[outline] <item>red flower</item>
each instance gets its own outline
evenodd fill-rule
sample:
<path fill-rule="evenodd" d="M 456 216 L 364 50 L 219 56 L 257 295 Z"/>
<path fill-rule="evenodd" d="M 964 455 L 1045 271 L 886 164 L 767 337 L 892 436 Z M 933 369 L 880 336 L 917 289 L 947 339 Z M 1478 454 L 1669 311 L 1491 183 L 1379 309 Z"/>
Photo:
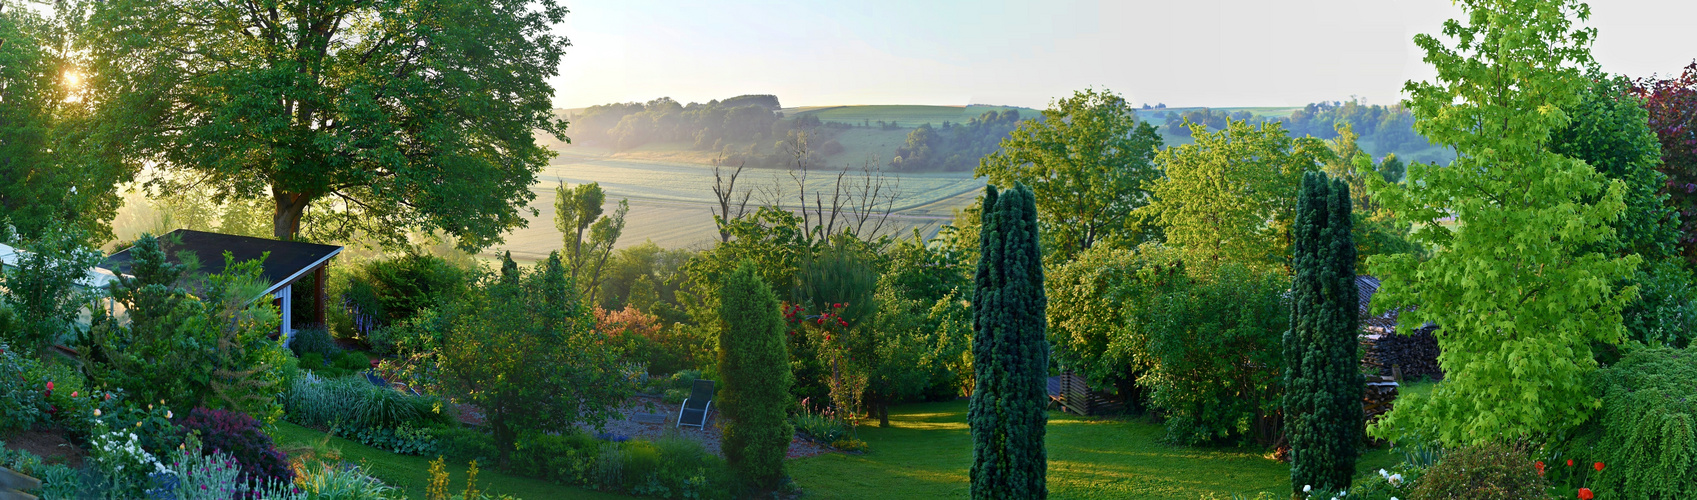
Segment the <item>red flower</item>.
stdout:
<path fill-rule="evenodd" d="M 1543 461 L 1538 461 L 1535 463 L 1535 467 L 1539 475 L 1542 476 L 1545 474 L 1545 465 Z"/>
<path fill-rule="evenodd" d="M 1571 458 L 1566 461 L 1566 465 L 1570 467 L 1572 467 L 1574 464 L 1573 460 Z"/>
<path fill-rule="evenodd" d="M 78 391 L 73 391 L 71 397 L 75 398 L 78 397 L 79 393 Z"/>
<path fill-rule="evenodd" d="M 848 326 L 847 322 L 844 320 L 840 320 L 839 318 L 839 324 L 844 327 Z"/>
<path fill-rule="evenodd" d="M 1604 463 L 1600 462 L 1596 462 L 1594 465 L 1594 469 L 1599 472 L 1603 470 L 1605 466 L 1604 467 Z"/>
<path fill-rule="evenodd" d="M 824 322 L 826 320 L 822 317 L 821 317 L 817 319 L 817 324 L 822 325 Z"/>
<path fill-rule="evenodd" d="M 1594 498 L 1593 492 L 1588 488 L 1580 488 L 1578 491 L 1578 498 L 1581 500 L 1590 500 Z"/>
<path fill-rule="evenodd" d="M 46 383 L 46 388 L 49 392 L 54 390 L 54 382 L 50 381 Z"/>

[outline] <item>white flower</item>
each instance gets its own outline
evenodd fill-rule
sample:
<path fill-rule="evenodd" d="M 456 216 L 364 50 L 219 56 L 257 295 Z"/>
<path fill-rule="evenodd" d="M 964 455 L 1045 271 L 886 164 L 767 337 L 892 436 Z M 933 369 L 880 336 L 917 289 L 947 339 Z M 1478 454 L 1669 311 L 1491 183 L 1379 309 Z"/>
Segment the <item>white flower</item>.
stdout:
<path fill-rule="evenodd" d="M 1379 474 L 1383 477 L 1389 478 L 1389 475 L 1386 470 L 1382 468 L 1378 470 L 1378 474 Z"/>
<path fill-rule="evenodd" d="M 102 411 L 100 409 L 96 409 L 92 412 L 95 417 L 99 417 L 102 415 Z"/>
<path fill-rule="evenodd" d="M 1402 477 L 1400 473 L 1391 475 L 1388 479 L 1393 485 L 1399 485 L 1402 481 Z"/>
<path fill-rule="evenodd" d="M 1310 492 L 1312 488 L 1311 489 L 1311 485 L 1305 485 L 1302 492 L 1306 493 Z"/>

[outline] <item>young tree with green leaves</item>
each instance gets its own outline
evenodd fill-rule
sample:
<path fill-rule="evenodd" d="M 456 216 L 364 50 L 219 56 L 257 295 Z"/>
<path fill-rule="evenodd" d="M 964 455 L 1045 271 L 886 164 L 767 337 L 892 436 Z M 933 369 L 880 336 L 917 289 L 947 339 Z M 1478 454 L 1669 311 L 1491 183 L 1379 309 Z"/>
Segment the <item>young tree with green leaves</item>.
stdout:
<path fill-rule="evenodd" d="M 970 495 L 976 499 L 1003 498 L 1047 498 L 1045 432 L 1049 347 L 1046 335 L 1044 276 L 1035 196 L 1032 190 L 1016 182 L 1012 188 L 999 194 L 993 185 L 987 188 L 983 201 L 984 215 L 981 224 L 981 256 L 974 279 L 976 288 L 973 298 L 973 354 L 976 383 L 969 405 L 968 420 L 973 440 L 973 462 L 970 469 Z"/>
<path fill-rule="evenodd" d="M 518 435 L 526 431 L 563 432 L 579 424 L 598 425 L 615 413 L 615 406 L 633 392 L 619 365 L 619 352 L 593 332 L 594 319 L 589 309 L 579 305 L 576 291 L 557 252 L 531 269 L 523 269 L 505 255 L 499 272 L 482 276 L 461 299 L 443 306 L 441 346 L 436 355 L 443 384 L 454 394 L 484 410 L 501 466 L 510 466 Z"/>
<path fill-rule="evenodd" d="M 1583 161 L 1560 155 L 1551 136 L 1569 125 L 1588 81 L 1580 69 L 1592 64 L 1589 48 L 1596 30 L 1573 26 L 1589 17 L 1589 7 L 1574 0 L 1462 0 L 1467 19 L 1446 21 L 1443 30 L 1454 46 L 1425 33 L 1414 38 L 1438 73 L 1435 81 L 1407 83 L 1418 132 L 1437 145 L 1454 148 L 1459 156 L 1450 166 L 1410 165 L 1407 184 L 1374 184 L 1374 196 L 1400 216 L 1419 225 L 1414 241 L 1442 249 L 1425 261 L 1406 254 L 1371 258 L 1370 270 L 1384 282 L 1375 299 L 1375 312 L 1401 307 L 1399 330 L 1409 331 L 1428 321 L 1439 325 L 1439 362 L 1447 377 L 1429 396 L 1408 396 L 1371 429 L 1377 436 L 1394 438 L 1418 432 L 1452 445 L 1550 435 L 1583 423 L 1600 404 L 1584 380 L 1596 367 L 1591 345 L 1618 341 L 1622 331 L 1620 312 L 1636 291 L 1613 286 L 1631 273 L 1641 258 L 1606 251 L 1601 247 L 1613 238 L 1611 226 L 1625 208 L 1626 184 L 1611 180 Z"/>
<path fill-rule="evenodd" d="M 1151 163 L 1162 143 L 1154 126 L 1138 121 L 1132 107 L 1121 96 L 1106 90 L 1087 89 L 1055 102 L 1042 112 L 1043 120 L 1026 120 L 1001 143 L 1000 149 L 982 159 L 974 174 L 999 185 L 1026 184 L 1035 194 L 1046 257 L 1061 262 L 1101 242 L 1115 242 L 1133 246 L 1147 239 L 1147 233 L 1129 214 L 1149 201 L 1146 184 L 1158 178 L 1161 172 Z"/>
<path fill-rule="evenodd" d="M 1318 169 L 1322 161 L 1333 155 L 1322 141 L 1312 138 L 1291 139 L 1278 122 L 1253 123 L 1230 119 L 1223 130 L 1211 133 L 1202 124 L 1191 124 L 1195 143 L 1163 149 L 1154 160 L 1166 175 L 1144 184 L 1154 199 L 1141 211 L 1165 230 L 1165 244 L 1181 249 L 1189 266 L 1215 266 L 1228 262 L 1283 267 L 1289 260 L 1290 239 L 1289 230 L 1303 173 Z"/>
<path fill-rule="evenodd" d="M 792 404 L 790 387 L 793 382 L 785 343 L 785 327 L 777 298 L 759 276 L 752 262 L 744 261 L 720 285 L 719 318 L 723 325 L 719 335 L 718 364 L 723 384 L 716 397 L 716 405 L 725 421 L 723 447 L 727 461 L 735 474 L 759 488 L 774 488 L 784 476 L 784 459 L 795 431 L 786 416 Z"/>
<path fill-rule="evenodd" d="M 273 203 L 273 237 L 292 240 L 304 232 L 316 239 L 346 239 L 358 234 L 403 247 L 410 231 L 441 232 L 455 237 L 462 248 L 475 250 L 499 241 L 504 232 L 526 224 L 521 210 L 534 196 L 531 187 L 552 153 L 534 141 L 537 130 L 563 138 L 565 122 L 554 116 L 549 79 L 557 75 L 568 40 L 552 32 L 568 11 L 555 0 L 440 1 L 436 2 L 296 0 L 233 3 L 192 0 L 77 1 L 66 6 L 87 22 L 80 46 L 90 57 L 89 100 L 97 105 L 92 136 L 130 173 L 148 164 L 166 170 L 193 172 L 192 180 L 221 186 L 220 199 L 270 199 Z M 186 186 L 161 177 L 152 182 L 156 191 L 175 191 Z"/>
<path fill-rule="evenodd" d="M 35 238 L 26 241 L 11 232 L 11 228 L 0 221 L 0 241 L 16 247 L 20 252 L 12 269 L 0 269 L 0 342 L 5 342 L 26 353 L 40 352 L 58 341 L 67 340 L 75 334 L 78 312 L 93 296 L 78 283 L 87 278 L 89 270 L 104 258 L 99 251 L 84 244 L 88 236 L 78 228 L 54 221 L 39 229 Z"/>
<path fill-rule="evenodd" d="M 1356 250 L 1352 236 L 1352 201 L 1348 184 L 1342 180 L 1329 180 L 1324 173 L 1305 174 L 1293 234 L 1294 245 L 1290 329 L 1283 334 L 1285 392 L 1282 400 L 1285 431 L 1290 447 L 1293 494 L 1308 486 L 1336 491 L 1349 489 L 1362 436 L 1362 414 L 1363 383 L 1357 354 L 1360 328 L 1355 268 Z"/>

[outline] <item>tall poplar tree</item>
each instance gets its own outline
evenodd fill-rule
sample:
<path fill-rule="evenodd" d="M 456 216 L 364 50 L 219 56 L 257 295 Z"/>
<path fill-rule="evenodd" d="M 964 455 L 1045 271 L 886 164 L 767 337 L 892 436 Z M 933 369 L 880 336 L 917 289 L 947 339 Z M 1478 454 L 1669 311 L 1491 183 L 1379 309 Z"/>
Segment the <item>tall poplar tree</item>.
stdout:
<path fill-rule="evenodd" d="M 976 384 L 970 401 L 968 419 L 974 443 L 970 490 L 973 498 L 1046 498 L 1045 402 L 1049 351 L 1045 330 L 1046 301 L 1034 195 L 1030 189 L 1019 183 L 1000 195 L 991 185 L 984 196 L 980 248 L 981 254 L 975 279 L 973 356 Z"/>
<path fill-rule="evenodd" d="M 1403 185 L 1375 184 L 1373 196 L 1398 215 L 1420 227 L 1411 239 L 1440 250 L 1427 261 L 1404 255 L 1375 256 L 1368 265 L 1385 283 L 1375 299 L 1375 311 L 1414 306 L 1401 312 L 1399 330 L 1408 331 L 1426 322 L 1438 323 L 1439 361 L 1447 379 L 1428 396 L 1407 396 L 1371 432 L 1390 439 L 1420 431 L 1451 445 L 1549 435 L 1582 423 L 1601 404 L 1583 380 L 1596 366 L 1591 345 L 1617 341 L 1622 331 L 1620 310 L 1636 291 L 1612 286 L 1631 274 L 1640 257 L 1614 254 L 1601 248 L 1613 237 L 1610 225 L 1623 212 L 1626 187 L 1582 161 L 1558 154 L 1550 136 L 1570 124 L 1570 110 L 1589 83 L 1580 69 L 1593 64 L 1589 49 L 1596 30 L 1573 25 L 1589 17 L 1589 7 L 1574 0 L 1463 0 L 1464 21 L 1446 21 L 1442 34 L 1454 40 L 1453 47 L 1428 34 L 1414 38 L 1438 73 L 1435 81 L 1407 83 L 1417 131 L 1436 145 L 1453 148 L 1459 156 L 1449 167 L 1413 164 Z"/>
<path fill-rule="evenodd" d="M 1356 354 L 1359 328 L 1358 293 L 1355 277 L 1356 250 L 1352 235 L 1352 202 L 1346 181 L 1328 179 L 1325 174 L 1311 172 L 1304 176 L 1293 232 L 1294 242 L 1291 327 L 1284 335 L 1285 376 L 1284 413 L 1286 434 L 1291 447 L 1291 485 L 1298 491 L 1305 486 L 1336 490 L 1349 488 L 1361 439 L 1363 386 Z"/>

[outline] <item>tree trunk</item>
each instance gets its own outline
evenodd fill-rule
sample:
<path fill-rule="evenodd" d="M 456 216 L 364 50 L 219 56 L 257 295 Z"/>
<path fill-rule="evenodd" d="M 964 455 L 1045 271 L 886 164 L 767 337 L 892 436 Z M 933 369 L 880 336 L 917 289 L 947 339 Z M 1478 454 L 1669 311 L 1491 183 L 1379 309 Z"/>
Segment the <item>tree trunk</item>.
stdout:
<path fill-rule="evenodd" d="M 312 199 L 305 193 L 292 193 L 273 188 L 273 196 L 275 204 L 273 237 L 278 240 L 291 241 L 299 234 L 300 222 L 305 209 Z"/>

